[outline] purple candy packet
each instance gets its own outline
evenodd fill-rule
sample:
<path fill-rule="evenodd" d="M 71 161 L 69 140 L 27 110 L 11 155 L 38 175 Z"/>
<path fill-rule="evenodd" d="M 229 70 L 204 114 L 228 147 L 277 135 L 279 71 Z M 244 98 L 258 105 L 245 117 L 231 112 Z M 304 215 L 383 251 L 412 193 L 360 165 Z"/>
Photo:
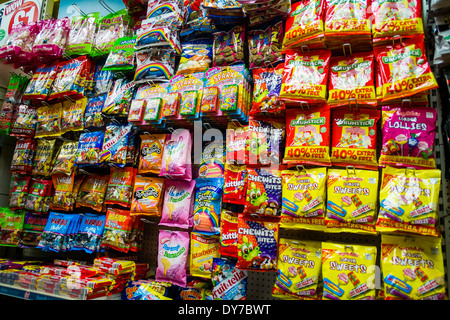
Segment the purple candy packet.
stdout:
<path fill-rule="evenodd" d="M 280 216 L 281 212 L 282 192 L 282 180 L 280 171 L 262 168 L 247 168 L 247 188 L 244 213 L 254 213 L 269 216 Z"/>
<path fill-rule="evenodd" d="M 185 288 L 187 284 L 186 275 L 186 265 L 190 241 L 190 236 L 188 232 L 182 231 L 160 230 L 158 244 L 158 264 L 155 276 L 155 280 L 163 282 L 168 282 Z"/>
<path fill-rule="evenodd" d="M 434 156 L 434 149 L 436 130 L 437 113 L 436 109 L 430 107 L 416 106 L 399 106 L 395 107 L 391 106 L 382 106 L 382 145 L 379 163 L 382 166 L 409 167 L 413 167 L 417 169 L 436 168 Z"/>
<path fill-rule="evenodd" d="M 159 225 L 182 228 L 187 229 L 193 226 L 193 209 L 195 198 L 195 180 L 188 181 L 167 179 L 165 183 L 165 189 L 164 200 L 161 219 Z"/>
<path fill-rule="evenodd" d="M 168 135 L 165 143 L 164 148 L 161 166 L 161 170 L 159 176 L 169 178 L 180 180 L 192 180 L 191 152 L 192 146 L 192 137 L 188 130 L 184 129 L 177 129 L 170 135 Z"/>

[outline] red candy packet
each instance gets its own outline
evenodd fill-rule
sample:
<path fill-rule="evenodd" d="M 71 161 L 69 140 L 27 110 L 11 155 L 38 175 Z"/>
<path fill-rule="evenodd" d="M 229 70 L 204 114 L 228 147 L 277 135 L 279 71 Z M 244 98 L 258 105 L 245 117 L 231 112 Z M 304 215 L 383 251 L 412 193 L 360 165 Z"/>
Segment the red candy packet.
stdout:
<path fill-rule="evenodd" d="M 135 178 L 137 169 L 132 167 L 119 168 L 111 167 L 111 171 L 106 191 L 105 198 L 105 204 L 116 204 L 123 207 L 130 207 L 133 195 L 134 179 Z"/>
<path fill-rule="evenodd" d="M 226 203 L 231 203 L 239 205 L 244 205 L 245 203 L 246 188 L 247 182 L 247 172 L 246 165 L 237 165 L 225 164 L 225 181 L 223 191 L 223 196 L 222 201 Z"/>
<path fill-rule="evenodd" d="M 238 256 L 237 250 L 238 230 L 238 214 L 234 212 L 225 209 L 221 211 L 220 226 L 220 242 L 219 253 L 224 256 L 235 258 L 239 257 Z"/>

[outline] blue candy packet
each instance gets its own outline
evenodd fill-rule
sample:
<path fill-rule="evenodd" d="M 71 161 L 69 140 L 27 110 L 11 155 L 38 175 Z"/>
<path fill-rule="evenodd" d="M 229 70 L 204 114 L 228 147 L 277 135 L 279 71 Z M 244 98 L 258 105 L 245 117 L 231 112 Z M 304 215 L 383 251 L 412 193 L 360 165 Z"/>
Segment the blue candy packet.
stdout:
<path fill-rule="evenodd" d="M 213 258 L 212 266 L 211 279 L 213 286 L 212 292 L 213 300 L 245 300 L 247 293 L 247 281 L 248 275 L 247 271 L 241 270 L 236 267 L 236 262 L 233 260 L 218 258 Z"/>
<path fill-rule="evenodd" d="M 79 230 L 77 235 L 72 250 L 83 250 L 88 253 L 100 252 L 100 245 L 102 237 L 106 219 L 106 214 L 102 214 L 84 213 L 82 217 Z"/>
<path fill-rule="evenodd" d="M 202 232 L 216 234 L 220 233 L 220 214 L 221 210 L 224 181 L 223 177 L 217 178 L 196 178 L 196 192 L 193 217 L 194 225 L 192 230 Z"/>
<path fill-rule="evenodd" d="M 76 157 L 75 164 L 80 167 L 84 166 L 97 165 L 100 163 L 100 156 L 102 149 L 105 133 L 102 131 L 97 131 L 93 132 L 85 132 L 80 135 L 78 147 Z"/>

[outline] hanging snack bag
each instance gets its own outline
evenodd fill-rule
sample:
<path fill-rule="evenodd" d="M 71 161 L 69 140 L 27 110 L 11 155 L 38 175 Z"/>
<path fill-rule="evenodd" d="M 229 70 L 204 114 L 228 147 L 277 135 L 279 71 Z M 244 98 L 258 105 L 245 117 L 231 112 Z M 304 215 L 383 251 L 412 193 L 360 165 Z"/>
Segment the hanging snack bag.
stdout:
<path fill-rule="evenodd" d="M 399 43 L 395 42 L 393 44 L 374 48 L 374 52 L 378 67 L 378 71 L 380 74 L 380 83 L 376 85 L 382 87 L 382 102 L 408 97 L 420 93 L 425 93 L 431 90 L 439 87 L 427 61 L 426 50 L 423 40 L 415 39 L 403 40 Z"/>
<path fill-rule="evenodd" d="M 37 118 L 37 108 L 24 104 L 20 104 L 16 109 L 14 117 L 14 122 L 11 127 L 10 136 L 21 138 L 33 138 L 35 134 Z"/>
<path fill-rule="evenodd" d="M 80 131 L 84 129 L 84 116 L 86 108 L 87 102 L 87 98 L 85 97 L 75 101 L 64 101 L 63 104 L 62 112 L 61 127 L 63 132 Z"/>
<path fill-rule="evenodd" d="M 40 179 L 36 178 L 32 178 L 30 181 L 28 194 L 25 202 L 24 209 L 30 212 L 37 213 L 45 213 L 45 207 L 44 203 L 47 195 L 49 191 L 52 187 L 52 180 Z"/>
<path fill-rule="evenodd" d="M 81 56 L 70 60 L 63 61 L 57 64 L 57 70 L 55 78 L 51 86 L 51 90 L 48 97 L 49 100 L 67 98 L 74 100 L 77 100 L 83 98 L 86 82 L 86 78 L 90 70 L 91 64 L 89 59 L 85 56 Z"/>
<path fill-rule="evenodd" d="M 111 167 L 110 175 L 109 180 L 106 191 L 105 198 L 105 205 L 115 204 L 127 208 L 131 206 L 131 204 L 133 193 L 134 181 L 136 174 L 136 169 L 132 167 L 119 168 Z"/>
<path fill-rule="evenodd" d="M 203 149 L 201 161 L 199 165 L 198 172 L 199 177 L 211 178 L 222 177 L 224 176 L 225 150 L 222 143 L 211 142 L 205 145 Z"/>
<path fill-rule="evenodd" d="M 103 249 L 107 248 L 126 253 L 129 251 L 129 241 L 131 233 L 132 222 L 132 218 L 129 211 L 120 209 L 112 208 L 108 208 L 106 215 L 106 220 L 102 238 L 100 246 L 102 250 Z"/>
<path fill-rule="evenodd" d="M 86 55 L 91 53 L 93 44 L 95 41 L 95 34 L 98 24 L 99 16 L 99 12 L 94 12 L 86 15 L 72 16 L 71 21 L 70 29 L 65 50 L 65 54 L 70 55 Z"/>
<path fill-rule="evenodd" d="M 37 22 L 39 30 L 33 43 L 32 54 L 37 57 L 47 59 L 57 59 L 62 57 L 65 50 L 66 44 L 69 37 L 70 27 L 71 22 L 69 18 L 65 17 L 58 19 L 49 19 L 41 20 Z"/>
<path fill-rule="evenodd" d="M 103 128 L 105 124 L 102 114 L 102 112 L 107 95 L 106 94 L 102 94 L 97 96 L 88 98 L 84 116 L 84 128 L 93 130 L 96 129 Z"/>
<path fill-rule="evenodd" d="M 136 36 L 131 37 L 125 36 L 127 37 L 122 37 L 115 40 L 113 47 L 108 56 L 102 70 L 106 70 L 117 71 L 123 72 L 133 70 L 135 67 L 135 51 L 134 47 L 136 39 Z"/>
<path fill-rule="evenodd" d="M 277 268 L 277 253 L 279 228 L 278 219 L 271 217 L 261 217 L 245 216 L 239 213 L 238 220 L 238 242 L 237 246 L 238 252 L 238 258 L 236 267 L 242 270 L 261 271 L 275 271 Z"/>
<path fill-rule="evenodd" d="M 247 32 L 247 36 L 249 45 L 249 53 L 250 69 L 257 68 L 267 67 L 277 63 L 283 61 L 284 57 L 281 52 L 282 41 L 284 32 L 283 27 L 283 22 L 281 21 L 269 26 L 265 29 L 260 27 Z"/>
<path fill-rule="evenodd" d="M 37 248 L 46 251 L 60 252 L 63 248 L 63 242 L 66 237 L 70 227 L 73 226 L 72 222 L 79 216 L 75 214 L 58 213 L 56 212 L 50 212 L 49 215 L 48 221 L 46 225 L 42 234 L 42 238 L 39 242 Z"/>
<path fill-rule="evenodd" d="M 191 276 L 204 278 L 211 279 L 212 266 L 214 258 L 220 258 L 219 247 L 219 239 L 218 235 L 207 235 L 200 233 L 195 232 L 191 232 L 190 247 L 190 263 L 189 270 Z"/>
<path fill-rule="evenodd" d="M 325 221 L 326 189 L 327 167 L 319 168 L 289 170 L 281 170 L 282 184 L 282 198 L 280 226 L 287 229 L 301 229 L 323 231 L 325 228 Z"/>
<path fill-rule="evenodd" d="M 136 71 L 133 79 L 135 83 L 143 83 L 149 81 L 168 81 L 175 75 L 175 52 L 173 49 L 154 47 L 141 49 L 135 52 L 136 58 Z"/>
<path fill-rule="evenodd" d="M 63 107 L 62 103 L 57 103 L 50 106 L 44 106 L 37 108 L 36 112 L 37 112 L 35 135 L 36 138 L 58 136 L 62 134 L 62 115 L 63 117 L 62 107 Z"/>
<path fill-rule="evenodd" d="M 176 227 L 184 229 L 190 229 L 193 225 L 193 209 L 195 198 L 195 180 L 187 181 L 166 179 L 165 184 L 164 199 L 161 219 L 158 225 Z"/>
<path fill-rule="evenodd" d="M 4 101 L 1 107 L 0 112 L 0 135 L 5 136 L 9 136 L 11 132 L 11 128 L 13 123 L 13 118 L 16 106 L 12 102 Z"/>
<path fill-rule="evenodd" d="M 377 137 L 377 122 L 380 117 L 380 111 L 375 109 L 363 108 L 352 109 L 347 107 L 341 107 L 332 111 L 332 131 L 331 160 L 333 165 L 338 166 L 353 166 L 357 168 L 377 170 L 378 168 L 376 143 Z"/>
<path fill-rule="evenodd" d="M 114 73 L 111 71 L 106 70 L 102 70 L 103 67 L 105 62 L 104 60 L 98 60 L 96 63 L 94 74 L 94 78 L 93 89 L 94 92 L 97 96 L 107 94 L 109 93 L 114 83 Z"/>
<path fill-rule="evenodd" d="M 102 131 L 95 131 L 93 132 L 85 132 L 80 135 L 77 152 L 76 158 L 75 162 L 77 166 L 84 166 L 88 165 L 92 166 L 100 164 L 100 155 L 102 151 L 102 147 L 105 133 Z"/>
<path fill-rule="evenodd" d="M 381 240 L 381 267 L 383 271 L 383 277 L 382 281 L 386 300 L 445 300 L 446 298 L 444 261 L 441 242 L 441 238 L 426 237 L 418 236 L 411 237 L 386 235 L 382 235 Z"/>
<path fill-rule="evenodd" d="M 434 149 L 436 130 L 437 112 L 435 108 L 415 106 L 414 107 L 400 106 L 382 106 L 382 145 L 379 163 L 382 166 L 413 167 L 419 169 L 437 168 L 434 157 Z"/>
<path fill-rule="evenodd" d="M 224 31 L 217 32 L 213 34 L 214 39 L 213 48 L 213 67 L 220 66 L 227 66 L 244 62 L 244 46 L 245 30 L 245 26 L 237 25 L 228 32 Z"/>
<path fill-rule="evenodd" d="M 377 248 L 373 246 L 350 245 L 325 242 L 322 243 L 322 266 L 323 288 L 323 300 L 375 300 L 375 276 L 377 252 Z"/>
<path fill-rule="evenodd" d="M 280 64 L 273 68 L 256 68 L 252 70 L 254 84 L 252 106 L 250 111 L 250 115 L 275 116 L 281 113 L 285 108 L 285 103 L 280 98 L 280 93 L 282 84 L 282 80 L 284 68 L 284 64 Z"/>
<path fill-rule="evenodd" d="M 128 29 L 129 20 L 129 16 L 125 8 L 118 11 L 107 15 L 101 18 L 99 22 L 99 26 L 96 34 L 94 48 L 92 55 L 96 55 L 103 56 L 109 54 L 113 47 L 114 43 L 117 39 L 125 36 Z"/>
<path fill-rule="evenodd" d="M 76 202 L 76 207 L 88 207 L 100 213 L 103 209 L 103 205 L 105 200 L 105 195 L 110 177 L 107 175 L 88 175 L 83 181 L 78 192 Z"/>
<path fill-rule="evenodd" d="M 76 236 L 76 240 L 74 246 L 71 250 L 84 250 L 86 253 L 91 254 L 95 252 L 100 252 L 100 246 L 106 220 L 106 215 L 100 214 L 85 213 L 82 217 L 78 234 Z"/>
<path fill-rule="evenodd" d="M 331 53 L 329 50 L 314 50 L 310 51 L 292 50 L 287 50 L 285 56 L 285 60 L 282 85 L 281 84 L 280 98 L 285 100 L 285 102 L 292 101 L 317 105 L 323 104 L 327 102 L 327 91 L 329 68 Z"/>
<path fill-rule="evenodd" d="M 50 209 L 52 210 L 65 211 L 69 211 L 74 204 L 74 200 L 75 194 L 73 193 L 74 187 L 74 183 L 75 173 L 73 173 L 69 176 L 62 174 L 58 174 L 52 175 L 53 187 L 54 189 L 53 196 L 50 203 Z"/>
<path fill-rule="evenodd" d="M 48 215 L 39 215 L 29 212 L 25 212 L 25 216 L 24 221 L 22 238 L 20 239 L 19 248 L 34 248 L 38 245 L 41 238 L 42 238 L 42 234 L 48 221 Z"/>
<path fill-rule="evenodd" d="M 378 171 L 364 170 L 357 170 L 349 167 L 346 169 L 328 169 L 327 192 L 327 212 L 325 221 L 327 227 L 326 232 L 341 232 L 366 233 L 376 234 L 375 226 L 377 215 L 378 187 L 379 182 L 378 175 Z"/>
<path fill-rule="evenodd" d="M 9 58 L 15 59 L 20 56 L 23 61 L 29 62 L 32 58 L 32 51 L 33 45 L 36 35 L 39 30 L 37 22 L 33 22 L 29 21 L 31 22 L 26 24 L 21 23 L 17 23 L 13 24 L 8 32 L 6 32 L 6 38 L 4 44 L 0 48 L 0 59 Z"/>
<path fill-rule="evenodd" d="M 322 246 L 320 242 L 314 241 L 308 241 L 280 238 L 279 243 L 277 263 L 277 275 L 272 292 L 272 296 L 280 299 L 289 300 L 293 299 L 298 300 L 317 300 L 321 298 L 319 292 L 319 280 L 321 276 L 322 256 Z"/>
<path fill-rule="evenodd" d="M 241 165 L 246 163 L 246 153 L 247 135 L 249 126 L 244 126 L 239 123 L 237 125 L 234 121 L 228 123 L 226 134 L 226 164 L 234 164 Z"/>
<path fill-rule="evenodd" d="M 195 231 L 216 234 L 220 233 L 220 217 L 222 198 L 224 179 L 222 178 L 197 178 L 195 187 L 196 191 L 193 215 L 193 230 Z"/>
<path fill-rule="evenodd" d="M 13 174 L 11 178 L 10 185 L 10 190 L 9 195 L 8 206 L 10 210 L 18 210 L 24 208 L 27 197 L 30 184 L 31 176 L 25 176 Z"/>
<path fill-rule="evenodd" d="M 298 47 L 302 45 L 302 44 L 315 45 L 315 47 L 323 47 L 322 41 L 324 34 L 324 25 L 323 18 L 325 7 L 325 0 L 303 0 L 292 4 L 289 16 L 286 21 L 286 30 L 283 42 L 283 49 Z"/>
<path fill-rule="evenodd" d="M 237 258 L 238 228 L 238 213 L 233 212 L 228 210 L 222 209 L 221 213 L 220 222 L 220 243 L 219 252 L 221 256 L 229 257 L 238 259 Z"/>
<path fill-rule="evenodd" d="M 56 156 L 53 162 L 52 161 L 51 175 L 59 173 L 70 175 L 73 173 L 76 156 L 78 145 L 78 141 L 64 141 L 60 147 Z"/>
<path fill-rule="evenodd" d="M 183 129 L 179 130 L 176 130 L 166 137 L 161 164 L 161 170 L 159 175 L 163 177 L 167 177 L 180 180 L 192 180 L 192 174 L 191 159 L 192 139 L 191 135 L 187 129 Z"/>
<path fill-rule="evenodd" d="M 381 233 L 409 233 L 419 235 L 438 236 L 438 230 L 436 226 L 438 219 L 438 203 L 441 178 L 441 171 L 436 169 L 418 170 L 411 168 L 402 169 L 390 167 L 385 167 L 382 172 L 379 203 L 380 208 L 376 226 L 376 230 Z"/>
<path fill-rule="evenodd" d="M 211 65 L 212 61 L 212 46 L 211 41 L 207 40 L 204 41 L 200 40 L 190 41 L 182 43 L 182 51 L 179 65 L 177 70 L 176 75 L 190 73 L 203 72 L 207 70 Z"/>
<path fill-rule="evenodd" d="M 122 125 L 118 124 L 111 123 L 106 126 L 104 137 L 104 140 L 102 146 L 102 151 L 100 157 L 101 162 L 105 162 L 112 165 L 120 167 L 124 167 L 126 163 L 126 159 L 128 144 L 128 139 L 132 128 L 131 124 Z"/>
<path fill-rule="evenodd" d="M 227 203 L 231 203 L 239 205 L 244 205 L 245 203 L 247 182 L 247 169 L 246 165 L 239 165 L 225 164 L 224 184 L 223 193 L 223 202 Z"/>
<path fill-rule="evenodd" d="M 219 258 L 213 258 L 211 275 L 211 279 L 213 287 L 212 292 L 212 300 L 246 300 L 247 296 L 247 283 L 248 275 L 247 271 L 240 270 L 236 266 L 236 262 L 231 260 Z"/>
<path fill-rule="evenodd" d="M 155 280 L 162 282 L 168 282 L 181 287 L 186 287 L 187 283 L 186 278 L 186 267 L 189 249 L 190 235 L 188 232 L 182 231 L 160 230 L 158 240 L 158 263 L 155 276 Z"/>
<path fill-rule="evenodd" d="M 10 167 L 10 171 L 20 174 L 30 174 L 32 170 L 32 165 L 36 147 L 36 140 L 32 139 L 28 139 L 22 140 L 18 139 L 16 143 L 14 150 L 13 156 Z"/>
<path fill-rule="evenodd" d="M 34 175 L 49 176 L 51 172 L 55 147 L 56 140 L 37 139 L 37 143 L 36 150 L 33 162 L 33 166 L 31 174 Z"/>
<path fill-rule="evenodd" d="M 45 100 L 48 96 L 52 87 L 54 81 L 58 70 L 58 64 L 53 64 L 51 65 L 42 65 L 37 68 L 27 86 L 23 94 L 23 101 L 28 100 L 36 101 L 40 101 Z"/>
<path fill-rule="evenodd" d="M 330 62 L 328 105 L 333 106 L 338 106 L 347 105 L 351 102 L 354 102 L 358 105 L 377 105 L 374 75 L 375 64 L 373 52 L 367 53 L 355 53 L 344 57 L 336 56 L 331 57 Z"/>
<path fill-rule="evenodd" d="M 112 89 L 108 94 L 104 102 L 102 112 L 104 115 L 111 116 L 128 117 L 129 108 L 133 97 L 135 83 L 133 81 L 129 81 L 126 79 L 120 78 L 114 81 L 114 85 Z"/>
<path fill-rule="evenodd" d="M 130 214 L 135 215 L 161 216 L 161 209 L 163 197 L 165 179 L 161 178 L 151 177 L 145 177 L 138 174 L 135 178 L 133 193 L 133 198 L 131 203 Z"/>
<path fill-rule="evenodd" d="M 149 173 L 159 174 L 161 170 L 161 164 L 166 136 L 166 134 L 162 134 L 148 135 L 145 134 L 140 136 L 141 140 L 140 149 L 140 153 L 138 169 L 138 174 L 142 174 Z"/>
<path fill-rule="evenodd" d="M 327 105 L 326 107 L 308 109 L 306 110 L 299 108 L 286 110 L 286 143 L 285 152 L 283 160 L 283 164 L 302 164 L 331 166 L 331 161 L 329 153 L 330 137 L 330 132 L 331 128 L 330 121 L 330 110 Z"/>

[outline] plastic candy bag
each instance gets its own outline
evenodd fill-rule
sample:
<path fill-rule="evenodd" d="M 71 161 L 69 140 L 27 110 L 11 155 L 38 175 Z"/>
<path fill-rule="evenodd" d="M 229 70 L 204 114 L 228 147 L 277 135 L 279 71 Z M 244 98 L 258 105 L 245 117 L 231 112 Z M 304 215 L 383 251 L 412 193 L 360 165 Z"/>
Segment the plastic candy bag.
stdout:
<path fill-rule="evenodd" d="M 101 249 L 109 248 L 121 252 L 127 253 L 129 250 L 129 241 L 131 233 L 132 222 L 132 218 L 128 210 L 124 210 L 112 208 L 108 208 L 106 215 L 106 220 L 103 234 L 100 245 Z"/>
<path fill-rule="evenodd" d="M 35 135 L 36 138 L 58 136 L 63 133 L 62 126 L 62 118 L 63 114 L 62 109 L 62 103 L 57 103 L 50 106 L 44 106 L 37 108 L 37 115 Z"/>
<path fill-rule="evenodd" d="M 136 175 L 136 169 L 132 167 L 116 168 L 112 167 L 111 170 L 108 185 L 106 190 L 105 199 L 105 205 L 116 204 L 123 207 L 130 207 L 133 195 L 134 180 Z"/>
<path fill-rule="evenodd" d="M 227 203 L 231 203 L 240 205 L 244 205 L 245 201 L 247 184 L 247 170 L 246 165 L 236 165 L 226 164 L 225 167 L 223 195 L 223 202 Z"/>
<path fill-rule="evenodd" d="M 59 72 L 58 68 L 58 64 L 48 65 L 44 65 L 38 66 L 27 86 L 23 94 L 23 100 L 41 101 L 47 99 L 51 91 L 54 82 L 56 77 L 57 72 Z"/>
<path fill-rule="evenodd" d="M 95 97 L 88 98 L 84 116 L 84 129 L 98 129 L 104 127 L 105 123 L 104 118 L 103 120 L 102 112 L 107 95 L 103 94 Z"/>
<path fill-rule="evenodd" d="M 102 70 L 121 71 L 126 71 L 133 70 L 135 66 L 135 57 L 134 53 L 135 51 L 134 47 L 136 39 L 135 35 L 134 37 L 123 37 L 119 38 L 115 41 L 113 46 L 107 58 Z"/>
<path fill-rule="evenodd" d="M 357 168 L 378 170 L 376 141 L 377 139 L 377 122 L 380 117 L 380 110 L 365 108 L 360 108 L 353 110 L 346 107 L 341 107 L 332 111 L 332 131 L 331 160 L 333 165 L 338 166 L 353 166 Z"/>
<path fill-rule="evenodd" d="M 126 158 L 128 146 L 128 141 L 132 126 L 131 124 L 122 125 L 118 124 L 111 123 L 106 126 L 104 137 L 104 140 L 102 146 L 102 150 L 100 154 L 100 161 L 109 164 L 120 167 L 124 167 L 126 163 Z"/>
<path fill-rule="evenodd" d="M 228 210 L 222 209 L 221 213 L 220 224 L 220 243 L 219 252 L 222 257 L 229 257 L 237 259 L 238 255 L 237 251 L 238 235 L 238 213 L 233 212 Z"/>
<path fill-rule="evenodd" d="M 213 34 L 214 39 L 213 48 L 213 66 L 227 66 L 244 62 L 244 46 L 245 30 L 245 26 L 236 26 L 228 32 L 217 32 Z"/>
<path fill-rule="evenodd" d="M 10 210 L 19 210 L 24 208 L 27 197 L 30 184 L 31 176 L 25 176 L 13 174 L 11 178 L 10 185 L 10 189 L 8 202 L 8 206 Z"/>
<path fill-rule="evenodd" d="M 140 174 L 150 173 L 159 174 L 161 170 L 161 164 L 166 137 L 166 134 L 156 134 L 154 135 L 141 135 L 140 154 L 138 172 Z"/>
<path fill-rule="evenodd" d="M 375 273 L 377 253 L 377 248 L 373 246 L 350 245 L 324 242 L 322 244 L 322 266 L 323 288 L 323 300 L 375 300 Z"/>
<path fill-rule="evenodd" d="M 222 143 L 211 142 L 207 144 L 203 147 L 202 157 L 198 169 L 198 176 L 201 177 L 210 178 L 223 177 L 224 175 L 225 151 Z"/>
<path fill-rule="evenodd" d="M 71 175 L 74 171 L 74 167 L 78 145 L 78 141 L 64 141 L 60 147 L 57 154 L 52 162 L 51 175 L 60 173 L 62 174 Z"/>
<path fill-rule="evenodd" d="M 167 179 L 165 182 L 165 188 L 164 199 L 161 218 L 159 225 L 165 226 L 176 227 L 184 229 L 190 229 L 193 225 L 193 207 L 195 199 L 195 180 L 187 181 L 180 181 Z"/>
<path fill-rule="evenodd" d="M 12 25 L 7 38 L 4 44 L 0 48 L 0 58 L 11 58 L 15 60 L 20 56 L 20 61 L 28 63 L 32 58 L 32 51 L 37 32 L 39 31 L 37 22 L 31 22 L 27 24 L 19 23 Z"/>
<path fill-rule="evenodd" d="M 236 262 L 227 259 L 213 258 L 212 264 L 211 279 L 213 287 L 212 292 L 212 300 L 246 300 L 247 296 L 247 283 L 248 275 L 247 271 L 240 270 L 236 266 Z"/>
<path fill-rule="evenodd" d="M 118 11 L 107 15 L 101 18 L 99 22 L 99 26 L 96 34 L 93 55 L 107 55 L 111 50 L 114 44 L 115 40 L 125 36 L 128 29 L 129 21 L 129 16 L 125 8 Z"/>
<path fill-rule="evenodd" d="M 381 179 L 381 187 L 379 193 L 379 213 L 376 225 L 376 230 L 381 233 L 408 233 L 416 235 L 438 236 L 438 203 L 441 178 L 441 171 L 436 169 L 418 170 L 409 168 L 403 169 L 389 167 L 383 168 Z"/>
<path fill-rule="evenodd" d="M 145 177 L 138 174 L 135 178 L 133 193 L 133 198 L 131 203 L 130 214 L 135 215 L 161 216 L 161 211 L 164 189 L 165 179 L 161 178 L 153 177 Z"/>
<path fill-rule="evenodd" d="M 226 134 L 226 164 L 236 164 L 241 165 L 246 163 L 246 153 L 247 135 L 249 126 L 244 126 L 236 123 L 232 121 L 228 123 Z"/>
<path fill-rule="evenodd" d="M 32 170 L 32 162 L 34 157 L 36 145 L 36 140 L 32 139 L 26 139 L 22 140 L 17 140 L 14 150 L 13 157 L 10 166 L 10 171 L 20 174 L 30 174 Z"/>
<path fill-rule="evenodd" d="M 134 77 L 134 83 L 141 83 L 149 81 L 168 81 L 175 75 L 175 51 L 171 49 L 154 47 L 147 48 L 136 51 L 136 69 Z"/>
<path fill-rule="evenodd" d="M 89 213 L 85 213 L 82 217 L 78 234 L 77 234 L 74 247 L 71 249 L 76 250 L 84 250 L 85 252 L 90 254 L 96 252 L 100 252 L 100 246 L 106 220 L 106 215 L 102 215 Z"/>
<path fill-rule="evenodd" d="M 211 66 L 212 62 L 212 46 L 211 41 L 204 41 L 199 40 L 195 41 L 185 42 L 182 45 L 182 51 L 179 65 L 177 70 L 176 75 L 189 73 L 204 72 Z"/>
<path fill-rule="evenodd" d="M 272 296 L 280 299 L 289 300 L 293 299 L 298 300 L 317 300 L 321 298 L 319 291 L 319 280 L 321 276 L 322 258 L 322 243 L 314 241 L 307 241 L 281 238 L 279 241 L 279 246 L 277 262 L 277 275 L 272 292 Z"/>
<path fill-rule="evenodd" d="M 32 51 L 33 55 L 47 59 L 49 58 L 54 59 L 60 58 L 63 55 L 69 34 L 70 28 L 70 19 L 66 17 L 59 19 L 51 19 L 41 20 L 37 22 L 39 30 L 34 41 Z"/>
<path fill-rule="evenodd" d="M 191 276 L 205 278 L 210 279 L 211 275 L 213 260 L 215 258 L 220 258 L 219 249 L 219 239 L 218 235 L 207 235 L 200 233 L 195 232 L 191 232 L 190 247 L 190 256 L 189 263 L 190 261 L 189 271 Z"/>
<path fill-rule="evenodd" d="M 279 22 L 269 26 L 265 29 L 259 28 L 247 32 L 247 34 L 249 45 L 249 53 L 250 69 L 257 68 L 268 67 L 284 60 L 284 56 L 281 52 L 281 49 L 284 31 L 283 22 Z"/>
<path fill-rule="evenodd" d="M 37 142 L 36 150 L 33 162 L 32 175 L 49 176 L 51 172 L 53 160 L 53 156 L 55 152 L 55 144 L 56 140 L 39 139 Z"/>
<path fill-rule="evenodd" d="M 193 229 L 195 231 L 216 234 L 220 233 L 220 218 L 224 178 L 197 178 L 195 188 L 196 189 L 195 202 L 193 216 L 193 220 L 194 224 Z"/>
<path fill-rule="evenodd" d="M 76 131 L 80 131 L 84 129 L 84 116 L 86 108 L 87 102 L 87 98 L 85 97 L 75 101 L 64 101 L 63 103 L 61 125 L 63 132 Z"/>
<path fill-rule="evenodd" d="M 99 16 L 99 12 L 94 12 L 86 15 L 76 16 L 72 16 L 69 35 L 67 40 L 67 44 L 65 48 L 65 53 L 70 56 L 73 55 L 86 55 L 91 53 L 93 44 L 95 41 L 95 34 L 98 24 Z"/>
<path fill-rule="evenodd" d="M 189 249 L 190 237 L 189 232 L 182 231 L 160 230 L 158 240 L 158 263 L 155 276 L 155 280 L 163 282 L 168 282 L 181 287 L 186 287 L 186 266 Z"/>
<path fill-rule="evenodd" d="M 280 98 L 280 94 L 282 83 L 282 79 L 284 68 L 284 64 L 280 64 L 273 68 L 256 68 L 252 70 L 254 83 L 252 106 L 250 111 L 250 115 L 256 115 L 267 116 L 267 117 L 279 115 L 285 108 L 285 103 Z"/>
<path fill-rule="evenodd" d="M 108 94 L 104 102 L 102 113 L 106 115 L 111 116 L 127 117 L 132 99 L 134 91 L 134 82 L 129 80 L 120 78 L 120 79 L 115 80 L 112 90 Z"/>
<path fill-rule="evenodd" d="M 33 138 L 35 134 L 37 118 L 37 107 L 21 104 L 16 108 L 16 111 L 14 117 L 14 122 L 11 127 L 10 135 L 15 137 L 22 138 Z"/>
<path fill-rule="evenodd" d="M 163 155 L 161 165 L 161 170 L 159 175 L 163 177 L 168 177 L 179 180 L 191 180 L 192 178 L 191 156 L 192 142 L 192 137 L 188 130 L 183 129 L 174 131 L 173 133 L 167 136 L 164 146 Z"/>
<path fill-rule="evenodd" d="M 103 207 L 105 199 L 105 196 L 109 180 L 109 175 L 101 175 L 93 174 L 91 175 L 87 175 L 83 181 L 78 192 L 76 202 L 76 207 L 87 207 L 98 212 L 103 211 Z"/>
<path fill-rule="evenodd" d="M 92 166 L 100 164 L 100 156 L 104 139 L 105 132 L 101 131 L 95 131 L 93 132 L 85 132 L 80 135 L 76 157 L 75 162 L 77 166 L 84 166 L 88 165 Z"/>

